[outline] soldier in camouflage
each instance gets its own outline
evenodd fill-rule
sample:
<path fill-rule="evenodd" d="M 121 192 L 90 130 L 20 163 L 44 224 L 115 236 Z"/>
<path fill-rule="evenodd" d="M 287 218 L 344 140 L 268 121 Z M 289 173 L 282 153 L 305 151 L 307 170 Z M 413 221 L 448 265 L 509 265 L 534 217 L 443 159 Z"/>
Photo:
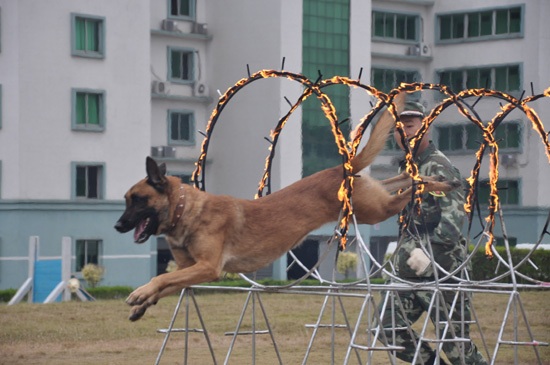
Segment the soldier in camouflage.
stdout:
<path fill-rule="evenodd" d="M 446 193 L 431 192 L 422 196 L 421 209 L 409 208 L 404 211 L 404 220 L 401 225 L 399 240 L 395 257 L 395 266 L 398 276 L 410 281 L 433 281 L 435 272 L 431 260 L 425 252 L 430 253 L 430 248 L 425 246 L 429 241 L 434 259 L 445 271 L 452 272 L 462 264 L 466 254 L 466 241 L 460 232 L 465 217 L 463 188 Z M 388 340 L 392 340 L 391 329 L 395 325 L 396 336 L 393 345 L 402 346 L 405 350 L 396 352 L 397 357 L 408 362 L 413 361 L 418 340 L 417 333 L 405 329 L 418 320 L 424 311 L 428 311 L 434 292 L 417 290 L 417 291 L 399 291 L 397 295 L 391 296 L 394 306 L 394 322 L 392 326 L 391 304 L 387 304 L 385 311 L 381 316 Z M 419 143 L 415 158 L 421 176 L 439 175 L 450 181 L 455 180 L 462 180 L 459 171 L 453 166 L 445 155 L 436 148 L 426 135 Z M 488 364 L 472 342 L 444 342 L 443 349 L 449 361 L 453 364 Z M 421 104 L 408 101 L 400 117 L 406 136 L 411 137 L 421 128 L 425 110 Z M 455 308 L 452 319 L 455 336 L 469 338 L 469 330 L 470 310 L 467 298 L 464 305 L 464 317 L 461 318 L 459 310 Z M 446 364 L 426 342 L 422 342 L 418 363 L 427 365 L 438 364 Z M 451 308 L 453 293 L 447 292 L 441 305 L 446 305 L 448 314 Z M 440 328 L 443 329 L 447 316 L 442 307 L 439 314 Z M 394 135 L 397 144 L 403 149 L 400 134 L 396 131 Z M 436 310 L 429 314 L 432 321 L 436 323 Z M 453 337 L 449 328 L 447 338 Z M 443 273 L 438 271 L 436 276 L 441 277 Z M 401 163 L 400 172 L 405 167 Z"/>

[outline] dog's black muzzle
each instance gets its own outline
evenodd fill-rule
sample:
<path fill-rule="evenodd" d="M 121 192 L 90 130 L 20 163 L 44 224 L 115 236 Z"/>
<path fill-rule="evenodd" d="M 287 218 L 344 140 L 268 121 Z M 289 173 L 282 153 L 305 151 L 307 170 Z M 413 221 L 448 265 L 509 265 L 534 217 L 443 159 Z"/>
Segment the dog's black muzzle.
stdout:
<path fill-rule="evenodd" d="M 129 224 L 129 222 L 119 219 L 116 223 L 114 227 L 118 232 L 123 233 L 129 232 L 129 231 L 134 228 Z"/>

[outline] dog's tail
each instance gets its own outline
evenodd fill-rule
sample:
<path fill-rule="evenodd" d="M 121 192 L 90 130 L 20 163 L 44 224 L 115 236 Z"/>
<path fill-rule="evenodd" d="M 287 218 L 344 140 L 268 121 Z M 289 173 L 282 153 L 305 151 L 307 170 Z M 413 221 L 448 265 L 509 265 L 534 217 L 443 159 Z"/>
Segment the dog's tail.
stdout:
<path fill-rule="evenodd" d="M 366 145 L 351 161 L 353 172 L 358 172 L 371 164 L 375 158 L 385 146 L 389 133 L 395 125 L 395 122 L 391 114 L 388 110 L 385 110 L 374 127 Z M 401 93 L 394 99 L 398 114 L 403 110 L 406 93 Z"/>

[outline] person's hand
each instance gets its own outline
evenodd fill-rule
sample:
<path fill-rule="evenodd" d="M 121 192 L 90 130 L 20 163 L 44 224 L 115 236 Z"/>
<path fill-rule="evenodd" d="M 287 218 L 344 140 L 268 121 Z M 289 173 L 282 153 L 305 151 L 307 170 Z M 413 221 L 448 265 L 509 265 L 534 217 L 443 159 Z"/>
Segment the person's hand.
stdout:
<path fill-rule="evenodd" d="M 420 276 L 425 273 L 431 261 L 429 257 L 425 254 L 423 250 L 419 248 L 416 248 L 411 251 L 409 259 L 406 262 L 409 267 L 414 271 L 415 271 L 416 275 Z"/>

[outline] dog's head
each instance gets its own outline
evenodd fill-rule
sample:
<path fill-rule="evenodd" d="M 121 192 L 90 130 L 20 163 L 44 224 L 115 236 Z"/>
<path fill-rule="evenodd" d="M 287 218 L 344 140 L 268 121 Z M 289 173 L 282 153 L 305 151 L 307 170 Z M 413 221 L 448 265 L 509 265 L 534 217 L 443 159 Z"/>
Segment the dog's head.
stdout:
<path fill-rule="evenodd" d="M 115 225 L 114 228 L 121 233 L 125 233 L 135 228 L 134 235 L 134 241 L 137 243 L 144 243 L 152 235 L 159 234 L 165 225 L 169 215 L 169 203 L 168 196 L 166 192 L 169 184 L 166 175 L 166 167 L 164 163 L 159 165 L 151 158 L 147 156 L 146 165 L 147 177 L 131 187 L 125 195 L 126 209 Z"/>

